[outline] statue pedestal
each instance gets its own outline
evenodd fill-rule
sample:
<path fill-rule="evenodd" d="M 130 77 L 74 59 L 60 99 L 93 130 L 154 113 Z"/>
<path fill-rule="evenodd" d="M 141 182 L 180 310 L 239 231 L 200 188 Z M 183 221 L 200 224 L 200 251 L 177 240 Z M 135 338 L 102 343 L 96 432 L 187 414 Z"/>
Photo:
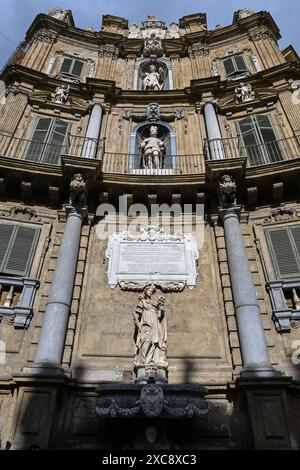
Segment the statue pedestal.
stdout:
<path fill-rule="evenodd" d="M 168 382 L 167 377 L 167 366 L 160 366 L 150 365 L 148 366 L 142 365 L 140 366 L 136 366 L 135 368 L 136 374 L 136 378 L 135 382 L 140 384 L 155 383 L 166 383 Z"/>

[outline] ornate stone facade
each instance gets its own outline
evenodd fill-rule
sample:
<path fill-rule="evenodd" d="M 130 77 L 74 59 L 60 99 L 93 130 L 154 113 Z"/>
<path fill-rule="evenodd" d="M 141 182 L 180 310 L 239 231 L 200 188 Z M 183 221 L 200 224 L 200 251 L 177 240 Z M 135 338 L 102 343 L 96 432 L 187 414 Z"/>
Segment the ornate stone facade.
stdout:
<path fill-rule="evenodd" d="M 71 12 L 57 7 L 45 15 L 38 15 L 26 35 L 26 48 L 18 49 L 2 72 L 1 79 L 5 85 L 0 104 L 0 435 L 1 448 L 82 449 L 205 449 L 292 449 L 300 447 L 299 329 L 300 315 L 300 248 L 299 163 L 300 155 L 299 60 L 294 50 L 291 61 L 278 47 L 280 32 L 270 13 L 243 9 L 234 13 L 232 25 L 208 30 L 205 13 L 191 14 L 168 26 L 163 20 L 150 15 L 139 26 L 117 16 L 104 15 L 101 30 L 76 28 Z"/>

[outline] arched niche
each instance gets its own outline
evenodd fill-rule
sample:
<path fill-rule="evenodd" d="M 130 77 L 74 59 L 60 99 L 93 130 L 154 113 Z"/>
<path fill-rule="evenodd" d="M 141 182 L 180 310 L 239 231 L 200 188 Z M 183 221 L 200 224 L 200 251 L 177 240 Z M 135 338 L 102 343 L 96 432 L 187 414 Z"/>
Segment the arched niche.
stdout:
<path fill-rule="evenodd" d="M 141 58 L 136 61 L 134 73 L 134 77 L 133 90 L 143 90 L 143 82 L 141 77 L 142 73 L 146 71 L 150 66 L 152 64 L 156 64 L 157 68 L 162 67 L 166 74 L 165 84 L 164 82 L 163 90 L 173 90 L 173 75 L 171 62 L 165 58 L 160 58 L 154 61 L 150 59 L 146 58 Z"/>
<path fill-rule="evenodd" d="M 170 174 L 176 167 L 176 136 L 175 131 L 172 126 L 164 122 L 160 121 L 155 122 L 155 123 L 147 121 L 139 124 L 133 128 L 130 138 L 130 148 L 129 171 L 133 173 L 143 172 L 142 167 L 142 154 L 141 145 L 142 141 L 150 135 L 150 128 L 154 125 L 158 127 L 158 137 L 165 143 L 166 150 L 163 162 L 163 166 L 160 172 L 162 174 Z"/>

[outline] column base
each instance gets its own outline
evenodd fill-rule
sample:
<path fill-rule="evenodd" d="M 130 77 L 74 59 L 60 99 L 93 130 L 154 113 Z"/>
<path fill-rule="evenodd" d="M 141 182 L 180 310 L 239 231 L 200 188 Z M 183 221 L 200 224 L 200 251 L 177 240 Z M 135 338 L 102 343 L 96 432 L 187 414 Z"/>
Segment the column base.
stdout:
<path fill-rule="evenodd" d="M 282 373 L 273 367 L 268 364 L 255 365 L 247 364 L 249 365 L 245 365 L 244 369 L 241 371 L 240 376 L 243 379 L 270 378 L 278 378 L 282 377 Z"/>
<path fill-rule="evenodd" d="M 59 364 L 45 363 L 37 363 L 29 366 L 24 367 L 23 369 L 23 373 L 29 375 L 35 375 L 51 377 L 61 377 L 65 375 L 65 371 L 64 370 Z"/>

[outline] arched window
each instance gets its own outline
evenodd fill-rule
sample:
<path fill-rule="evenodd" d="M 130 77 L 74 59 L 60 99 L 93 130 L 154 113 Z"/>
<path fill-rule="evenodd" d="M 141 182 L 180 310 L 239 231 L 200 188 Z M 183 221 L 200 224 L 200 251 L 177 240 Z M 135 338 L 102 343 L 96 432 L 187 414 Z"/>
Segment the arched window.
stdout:
<path fill-rule="evenodd" d="M 150 137 L 151 131 L 151 127 L 157 127 L 157 138 L 163 143 L 164 147 L 159 164 L 159 174 L 165 174 L 172 173 L 172 170 L 176 168 L 176 138 L 174 129 L 168 124 L 161 121 L 154 122 L 156 123 L 145 122 L 136 126 L 131 133 L 130 148 L 129 170 L 134 173 L 141 171 L 141 174 L 145 168 L 145 163 L 143 159 L 143 154 L 142 145 L 144 141 Z"/>
<path fill-rule="evenodd" d="M 142 58 L 137 61 L 135 66 L 134 79 L 133 90 L 147 90 L 147 80 L 153 83 L 156 79 L 159 84 L 159 89 L 158 86 L 155 87 L 150 84 L 149 90 L 153 89 L 153 91 L 158 90 L 169 90 L 173 89 L 173 79 L 172 68 L 171 64 L 169 60 L 164 58 L 160 58 L 156 60 Z M 156 78 L 154 74 L 157 74 Z"/>

